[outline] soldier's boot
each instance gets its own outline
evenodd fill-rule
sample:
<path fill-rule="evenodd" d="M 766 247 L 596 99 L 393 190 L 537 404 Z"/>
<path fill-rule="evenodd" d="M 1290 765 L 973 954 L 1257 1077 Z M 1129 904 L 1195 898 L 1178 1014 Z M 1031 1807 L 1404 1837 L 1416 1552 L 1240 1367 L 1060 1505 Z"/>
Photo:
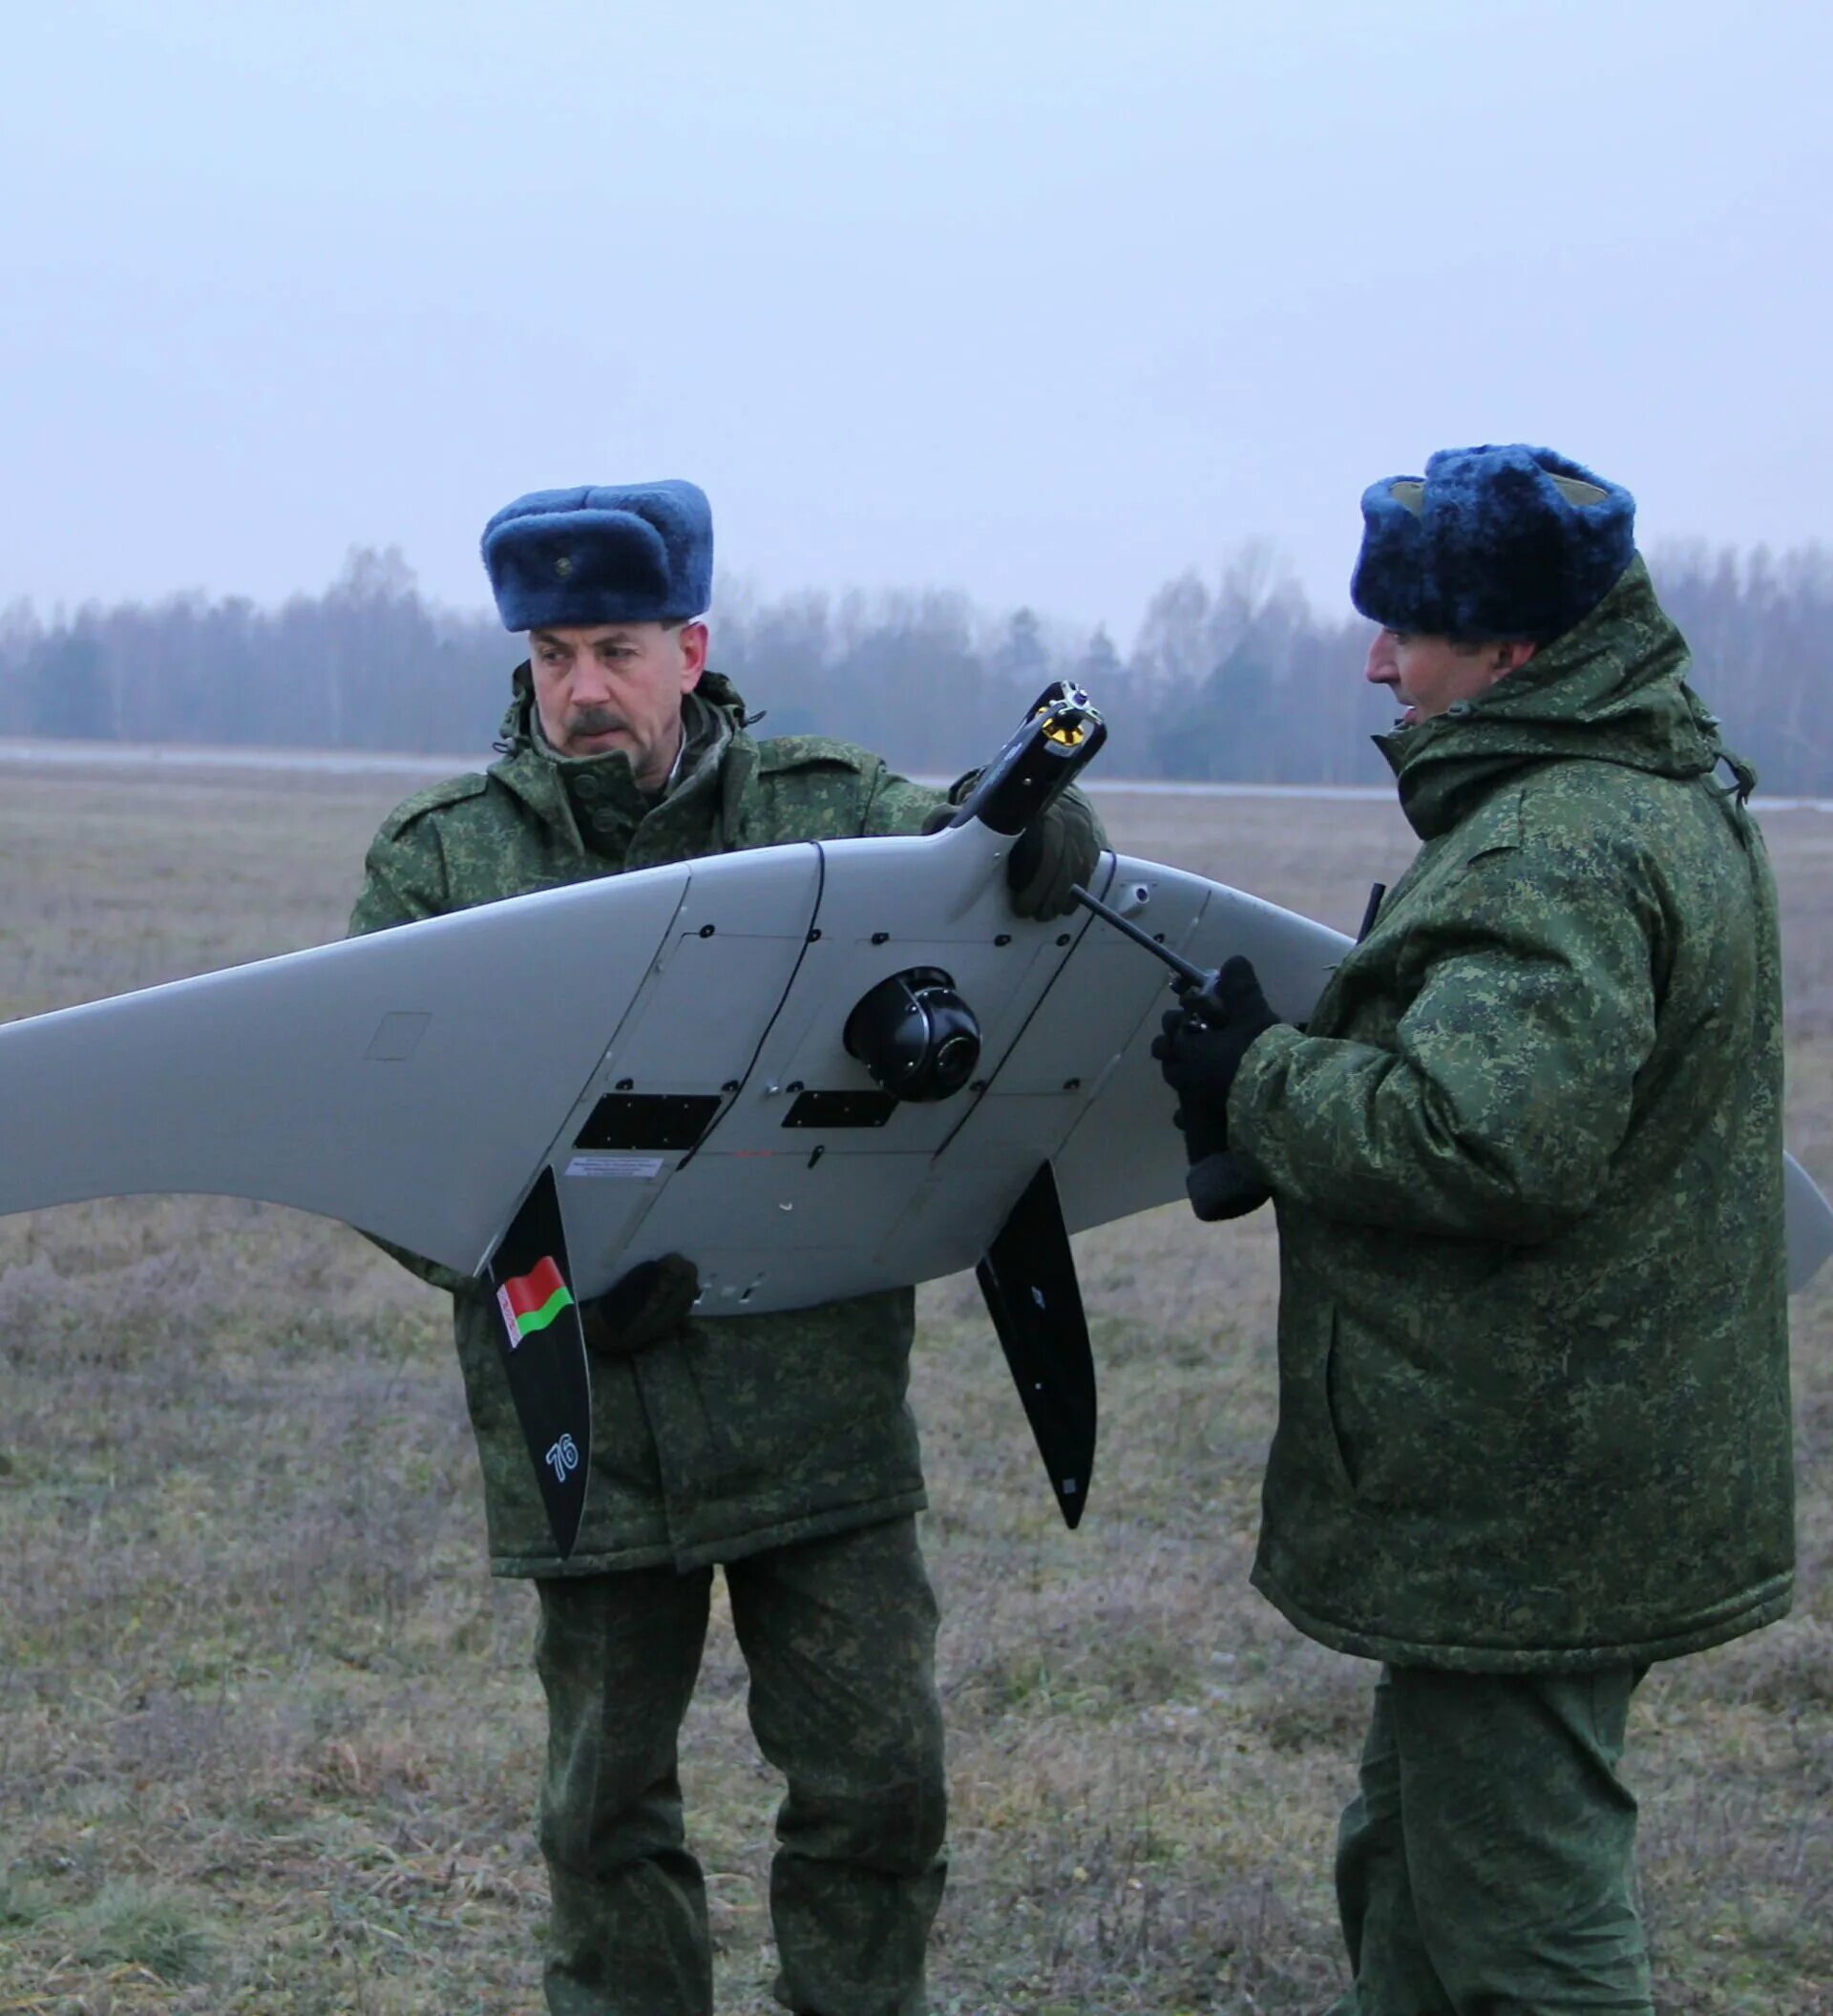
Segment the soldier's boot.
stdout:
<path fill-rule="evenodd" d="M 749 1712 L 761 1749 L 788 1780 L 771 1879 L 771 1909 L 780 1963 L 775 1997 L 800 2016 L 923 2016 L 925 1947 L 943 1889 L 946 1798 L 940 1711 L 934 1681 L 935 1606 L 910 1517 L 777 1550 L 727 1566 L 734 1622 L 750 1671 Z"/>

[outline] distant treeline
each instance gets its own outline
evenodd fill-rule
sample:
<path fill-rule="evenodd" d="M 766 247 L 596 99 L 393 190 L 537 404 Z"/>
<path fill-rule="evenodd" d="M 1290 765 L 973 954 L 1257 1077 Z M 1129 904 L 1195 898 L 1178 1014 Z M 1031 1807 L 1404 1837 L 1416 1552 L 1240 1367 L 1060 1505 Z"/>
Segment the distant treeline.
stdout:
<path fill-rule="evenodd" d="M 951 773 L 984 759 L 1044 683 L 1065 676 L 1085 683 L 1112 724 L 1106 775 L 1264 782 L 1376 782 L 1385 774 L 1366 739 L 1389 715 L 1359 677 L 1368 626 L 1320 615 L 1261 548 L 1236 552 L 1211 579 L 1190 571 L 1156 593 L 1126 657 L 1104 630 L 1079 632 L 1025 609 L 996 619 L 951 592 L 765 596 L 725 581 L 716 597 L 712 661 L 768 718 L 762 733 L 818 731 L 866 743 L 910 772 Z M 43 620 L 23 601 L 0 613 L 0 735 L 459 753 L 485 747 L 497 727 L 518 647 L 488 613 L 456 613 L 427 602 L 398 551 L 357 549 L 328 590 L 264 609 L 244 598 L 179 595 L 156 604 L 88 605 Z M 1774 556 L 1675 545 L 1651 558 L 1663 598 L 1694 645 L 1696 682 L 1772 792 L 1833 795 L 1833 553 L 1815 546 Z"/>

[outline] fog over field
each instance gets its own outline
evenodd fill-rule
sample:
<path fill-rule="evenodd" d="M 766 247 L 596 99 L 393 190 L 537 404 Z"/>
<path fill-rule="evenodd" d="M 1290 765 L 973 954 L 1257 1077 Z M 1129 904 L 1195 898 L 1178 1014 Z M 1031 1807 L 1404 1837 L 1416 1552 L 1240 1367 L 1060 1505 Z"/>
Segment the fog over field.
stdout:
<path fill-rule="evenodd" d="M 711 663 L 737 686 L 769 734 L 820 733 L 859 740 L 911 773 L 953 775 L 986 759 L 1046 683 L 1068 679 L 1091 693 L 1112 729 L 1102 775 L 1116 778 L 1380 788 L 1389 773 L 1368 738 L 1391 723 L 1391 701 L 1361 677 L 1371 624 L 1319 613 L 1263 546 L 1231 556 L 1210 578 L 1192 571 L 1161 587 L 1125 658 L 1104 629 L 1085 634 L 1025 607 L 998 618 L 957 593 L 803 595 L 766 600 L 729 580 L 716 590 Z M 273 609 L 179 595 L 152 605 L 90 606 L 45 620 L 26 605 L 0 614 L 0 737 L 69 740 L 106 747 L 204 745 L 380 752 L 485 751 L 496 736 L 523 644 L 489 615 L 461 616 L 430 603 L 398 555 L 357 552 L 329 589 Z M 1772 794 L 1833 795 L 1833 548 L 1742 555 L 1695 546 L 1656 551 L 1652 565 L 1666 604 L 1696 649 L 1693 681 Z"/>
<path fill-rule="evenodd" d="M 102 1203 L 0 1221 L 0 2008 L 49 2016 L 522 2016 L 536 2006 L 535 1931 L 546 1905 L 531 1818 L 543 1736 L 527 1587 L 486 1578 L 476 1466 L 441 1302 L 344 1228 L 256 1205 L 186 1199 Z M 1275 1245 L 1269 1217 L 1209 1228 L 1178 1207 L 1106 1228 L 1076 1242 L 1104 1395 L 1101 1448 L 1083 1528 L 1063 1530 L 975 1288 L 963 1277 L 923 1290 L 913 1383 L 934 1501 L 923 1530 L 944 1612 L 940 1669 L 950 1733 L 952 1870 L 932 1967 L 938 2016 L 1123 2016 L 1315 2011 L 1341 1973 L 1327 1869 L 1374 1670 L 1299 1639 L 1245 1584 L 1274 1398 Z M 1657 1670 L 1636 1696 L 1628 1774 L 1643 1804 L 1643 1885 L 1663 2012 L 1827 2016 L 1833 1942 L 1833 1283 L 1794 1303 L 1802 1563 L 1794 1615 L 1750 1640 Z M 0 801 L 0 1017 L 14 1017 L 337 936 L 373 829 L 406 780 L 309 772 L 7 766 Z M 1101 803 L 1114 840 L 1353 929 L 1372 879 L 1393 880 L 1412 843 L 1391 803 L 1110 793 Z M 722 2008 L 765 2016 L 769 1972 L 765 1855 L 777 1785 L 754 1758 L 740 1662 L 722 1602 L 684 1747 L 691 1833 L 710 1874 Z M 1770 814 L 1787 934 L 1792 1144 L 1824 1184 L 1833 1178 L 1833 819 L 1809 811 Z"/>

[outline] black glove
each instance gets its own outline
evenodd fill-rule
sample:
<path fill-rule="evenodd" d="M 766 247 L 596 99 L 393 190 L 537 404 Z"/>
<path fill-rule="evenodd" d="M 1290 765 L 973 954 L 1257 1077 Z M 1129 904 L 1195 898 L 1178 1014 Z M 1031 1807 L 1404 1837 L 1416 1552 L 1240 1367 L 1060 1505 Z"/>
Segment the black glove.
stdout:
<path fill-rule="evenodd" d="M 1184 1135 L 1187 1159 L 1193 1166 L 1227 1148 L 1226 1107 L 1219 1110 L 1193 1104 L 1188 1109 L 1182 1104 L 1173 1113 L 1173 1123 Z"/>
<path fill-rule="evenodd" d="M 1150 1045 L 1166 1081 L 1178 1095 L 1187 1131 L 1199 1122 L 1219 1145 L 1226 1145 L 1226 1110 L 1230 1091 L 1248 1050 L 1260 1036 L 1279 1022 L 1266 999 L 1252 963 L 1238 955 L 1225 962 L 1218 975 L 1212 1001 L 1207 1002 L 1201 1018 L 1188 1004 L 1165 1012 L 1161 1033 Z"/>
<path fill-rule="evenodd" d="M 1104 844 L 1103 830 L 1090 804 L 1082 796 L 1064 790 L 1018 838 L 1007 858 L 1007 878 L 1014 914 L 1044 922 L 1068 914 L 1077 906 L 1069 891 L 1077 884 L 1086 885 L 1096 871 Z"/>
<path fill-rule="evenodd" d="M 668 1254 L 632 1268 L 605 1292 L 580 1305 L 581 1325 L 587 1346 L 595 1354 L 608 1358 L 625 1357 L 661 1342 L 683 1326 L 701 1292 L 696 1264 L 679 1254 Z"/>
<path fill-rule="evenodd" d="M 1194 1163 L 1187 1176 L 1187 1190 L 1196 1218 L 1209 1223 L 1241 1217 L 1268 1203 L 1273 1193 L 1253 1165 L 1240 1153 L 1224 1149 Z"/>

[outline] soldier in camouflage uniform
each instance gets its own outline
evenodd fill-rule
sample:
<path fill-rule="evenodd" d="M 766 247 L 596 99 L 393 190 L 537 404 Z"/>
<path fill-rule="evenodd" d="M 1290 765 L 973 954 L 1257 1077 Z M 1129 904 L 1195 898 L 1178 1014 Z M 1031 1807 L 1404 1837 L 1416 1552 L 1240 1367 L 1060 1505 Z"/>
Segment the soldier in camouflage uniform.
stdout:
<path fill-rule="evenodd" d="M 1408 704 L 1398 731 L 1380 740 L 1422 849 L 1300 1029 L 1276 1023 L 1246 962 L 1229 972 L 1232 1012 L 1207 1030 L 1171 1016 L 1159 1053 L 1179 1097 L 1199 1214 L 1222 1218 L 1275 1198 L 1281 1242 L 1280 1415 L 1267 1473 L 1255 1584 L 1300 1629 L 1329 1647 L 1383 1662 L 1356 1798 L 1340 1830 L 1337 1883 L 1355 1984 L 1338 2011 L 1384 2016 L 1650 2010 L 1647 1959 L 1631 1892 L 1635 1802 L 1616 1775 L 1630 1694 L 1649 1664 L 1711 1647 L 1781 1617 L 1791 1602 L 1793 1548 L 1780 1130 L 1781 1035 L 1776 901 L 1763 844 L 1745 804 L 1753 784 L 1685 682 L 1689 656 L 1634 552 L 1630 495 L 1553 453 L 1521 448 L 1454 451 L 1369 492 L 1353 598 L 1379 624 L 1366 675 Z"/>
<path fill-rule="evenodd" d="M 702 1655 L 714 1564 L 723 1564 L 760 1748 L 787 1778 L 769 1898 L 780 1960 L 777 1998 L 807 2016 L 916 2016 L 923 2007 L 925 1941 L 942 1891 L 945 1789 L 933 1652 L 937 1617 L 914 1526 L 925 1500 L 916 1427 L 905 1398 L 914 1303 L 908 1289 L 786 1313 L 694 1321 L 692 1256 L 673 1257 L 581 1312 L 594 1359 L 592 1471 L 576 1551 L 558 1559 L 501 1364 L 491 1303 L 476 1282 L 416 1265 L 453 1296 L 456 1344 L 481 1459 L 494 1572 L 536 1578 L 541 1612 L 537 1657 L 551 1729 L 539 1830 L 553 1894 L 545 1994 L 553 2016 L 704 2016 L 713 2005 L 703 1874 L 685 1843 L 676 1743 Z M 600 875 L 777 842 L 912 833 L 935 823 L 946 794 L 900 780 L 865 749 L 812 736 L 753 741 L 739 695 L 705 664 L 712 536 L 706 498 L 691 484 L 538 493 L 509 505 L 487 528 L 483 553 L 506 628 L 532 632 L 530 661 L 516 670 L 499 763 L 421 792 L 391 813 L 373 844 L 351 928 L 357 934 Z M 1102 844 L 1086 802 L 1071 797 L 1013 853 L 1014 909 L 1056 915 Z"/>

